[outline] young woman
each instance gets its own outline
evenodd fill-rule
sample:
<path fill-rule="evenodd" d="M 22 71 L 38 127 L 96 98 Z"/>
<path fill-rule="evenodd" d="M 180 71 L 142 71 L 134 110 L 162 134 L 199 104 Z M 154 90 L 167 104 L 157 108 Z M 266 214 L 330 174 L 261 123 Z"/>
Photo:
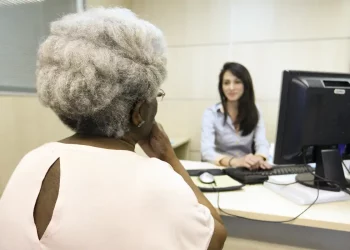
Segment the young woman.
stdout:
<path fill-rule="evenodd" d="M 271 166 L 266 162 L 269 152 L 269 145 L 265 133 L 264 123 L 261 115 L 256 106 L 253 85 L 251 77 L 247 69 L 242 64 L 231 62 L 224 64 L 219 76 L 219 84 L 218 86 L 221 102 L 212 106 L 206 110 L 203 116 L 202 126 L 201 147 L 202 160 L 211 162 L 221 166 L 232 167 L 245 167 L 251 169 L 260 168 L 265 169 Z"/>

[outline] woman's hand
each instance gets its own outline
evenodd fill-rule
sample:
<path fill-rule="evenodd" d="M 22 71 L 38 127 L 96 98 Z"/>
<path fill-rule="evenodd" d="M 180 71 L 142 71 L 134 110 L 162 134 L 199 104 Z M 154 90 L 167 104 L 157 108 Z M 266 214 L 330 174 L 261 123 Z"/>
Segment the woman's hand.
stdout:
<path fill-rule="evenodd" d="M 258 156 L 261 160 L 259 163 L 259 168 L 264 169 L 271 169 L 272 167 L 262 156 L 256 155 L 257 158 Z"/>
<path fill-rule="evenodd" d="M 146 140 L 139 141 L 138 143 L 145 153 L 150 157 L 155 157 L 159 159 L 167 162 L 176 156 L 172 147 L 169 139 L 163 128 L 160 124 L 156 123 L 154 123 L 149 138 Z"/>
<path fill-rule="evenodd" d="M 251 154 L 249 154 L 243 157 L 234 159 L 231 161 L 232 165 L 232 167 L 245 167 L 252 170 L 253 169 L 259 169 L 257 168 L 266 169 L 270 169 L 271 167 L 263 158 L 263 157 Z"/>
<path fill-rule="evenodd" d="M 231 165 L 231 167 L 244 167 L 250 169 L 254 169 L 254 165 L 250 159 L 249 160 L 249 155 L 246 155 L 246 156 L 238 158 L 235 158 L 230 161 Z"/>

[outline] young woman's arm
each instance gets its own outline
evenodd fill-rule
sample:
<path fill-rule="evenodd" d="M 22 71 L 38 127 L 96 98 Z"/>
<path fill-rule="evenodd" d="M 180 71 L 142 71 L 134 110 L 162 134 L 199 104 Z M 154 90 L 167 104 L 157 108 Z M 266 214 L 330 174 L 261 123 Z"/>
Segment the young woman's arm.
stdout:
<path fill-rule="evenodd" d="M 245 157 L 235 158 L 232 156 L 220 154 L 215 151 L 215 120 L 217 119 L 215 110 L 208 108 L 204 113 L 202 121 L 201 147 L 202 160 L 210 162 L 220 166 L 229 167 L 244 167 L 249 168 L 252 166 L 246 161 Z"/>
<path fill-rule="evenodd" d="M 216 115 L 214 111 L 210 108 L 206 110 L 205 109 L 202 120 L 201 143 L 201 150 L 202 160 L 205 161 L 210 162 L 217 165 L 228 166 L 228 161 L 230 157 L 230 156 L 221 155 L 215 151 L 215 128 L 214 124 L 215 124 Z M 223 161 L 224 157 L 226 159 Z"/>
<path fill-rule="evenodd" d="M 266 160 L 268 158 L 269 154 L 269 145 L 268 141 L 266 137 L 266 132 L 263 118 L 261 112 L 259 112 L 259 118 L 258 123 L 256 127 L 254 136 L 255 148 L 255 155 L 263 157 Z"/>

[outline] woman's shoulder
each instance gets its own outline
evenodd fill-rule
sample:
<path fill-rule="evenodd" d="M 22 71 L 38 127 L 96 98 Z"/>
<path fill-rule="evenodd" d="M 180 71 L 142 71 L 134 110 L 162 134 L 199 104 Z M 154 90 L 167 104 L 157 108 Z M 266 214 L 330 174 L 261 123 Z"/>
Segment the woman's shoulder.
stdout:
<path fill-rule="evenodd" d="M 155 158 L 144 159 L 145 166 L 144 171 L 142 174 L 144 179 L 143 179 L 148 188 L 151 189 L 151 193 L 156 194 L 160 199 L 167 200 L 171 199 L 170 203 L 177 202 L 181 203 L 186 202 L 196 203 L 197 201 L 196 197 L 191 189 L 181 176 L 176 172 L 173 169 L 168 163 L 162 161 Z"/>
<path fill-rule="evenodd" d="M 146 173 L 152 175 L 154 180 L 155 179 L 163 183 L 167 186 L 169 186 L 168 184 L 179 186 L 188 186 L 183 179 L 178 173 L 174 171 L 170 164 L 167 163 L 156 158 L 146 158 L 141 156 L 140 160 L 144 165 L 144 166 L 148 168 L 144 168 Z"/>
<path fill-rule="evenodd" d="M 55 157 L 53 149 L 56 145 L 55 141 L 50 143 L 46 143 L 38 147 L 31 150 L 24 155 L 21 160 L 19 164 L 20 165 L 29 162 L 38 161 L 42 161 L 45 159 L 49 159 L 53 157 Z"/>
<path fill-rule="evenodd" d="M 257 113 L 258 113 L 259 120 L 263 118 L 263 112 L 260 106 L 256 104 Z"/>
<path fill-rule="evenodd" d="M 221 103 L 217 103 L 215 104 L 210 106 L 206 108 L 204 112 L 204 116 L 215 116 L 218 112 L 219 111 L 223 110 L 222 109 L 222 105 Z"/>
<path fill-rule="evenodd" d="M 206 111 L 209 111 L 216 112 L 220 110 L 221 110 L 222 106 L 222 105 L 221 103 L 217 103 L 215 104 L 214 104 L 206 108 Z"/>

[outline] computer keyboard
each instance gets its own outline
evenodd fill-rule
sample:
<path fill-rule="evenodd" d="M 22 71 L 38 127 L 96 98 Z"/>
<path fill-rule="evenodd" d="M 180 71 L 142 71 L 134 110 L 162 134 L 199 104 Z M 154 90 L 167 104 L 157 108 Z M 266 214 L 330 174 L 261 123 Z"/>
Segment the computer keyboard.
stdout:
<path fill-rule="evenodd" d="M 250 170 L 244 167 L 232 168 L 228 168 L 223 171 L 232 178 L 237 180 L 244 184 L 255 184 L 262 183 L 267 180 L 268 180 L 268 176 L 276 175 L 280 175 L 297 174 L 313 172 L 315 170 L 311 166 L 302 164 L 302 165 L 279 166 L 276 166 L 268 170 L 264 170 L 260 169 L 256 170 Z"/>

